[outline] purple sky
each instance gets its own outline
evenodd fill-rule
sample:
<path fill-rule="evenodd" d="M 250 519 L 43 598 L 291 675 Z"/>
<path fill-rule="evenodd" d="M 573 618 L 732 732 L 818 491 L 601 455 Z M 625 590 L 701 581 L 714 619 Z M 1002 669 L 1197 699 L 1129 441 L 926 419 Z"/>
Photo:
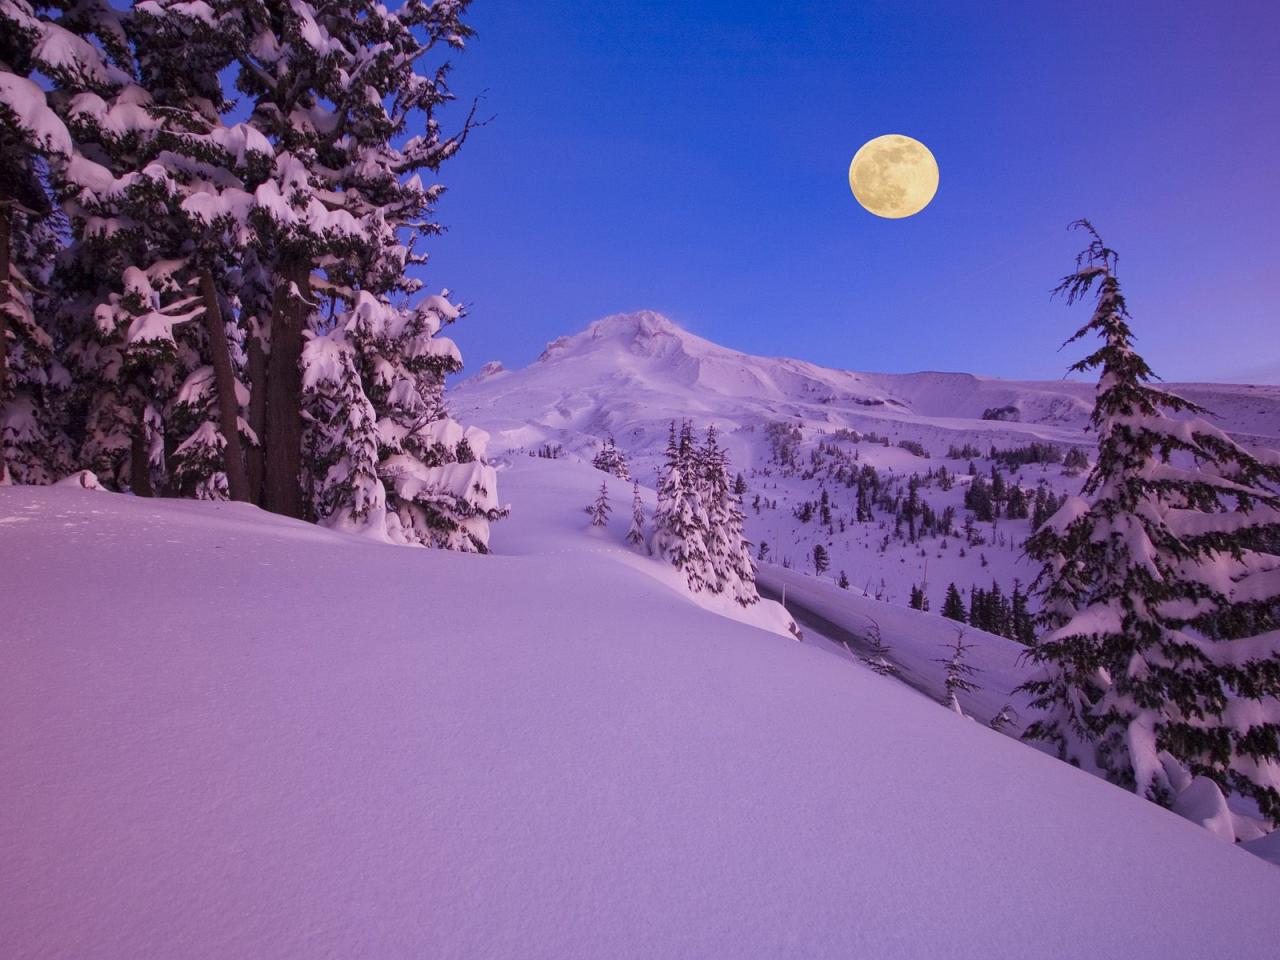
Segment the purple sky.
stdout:
<path fill-rule="evenodd" d="M 888 371 L 944 369 L 1013 377 L 1057 377 L 1080 351 L 1055 351 L 1085 316 L 1048 300 L 1048 291 L 1070 267 L 1081 240 L 1063 229 L 1074 217 L 1089 216 L 1121 255 L 1121 269 L 1142 351 L 1165 378 L 1280 381 L 1280 58 L 1280 3 L 1245 2 L 785 3 L 547 0 L 527 5 L 477 0 L 472 18 L 480 34 L 457 62 L 454 85 L 465 98 L 484 91 L 483 112 L 496 116 L 442 173 L 450 191 L 440 210 L 451 231 L 434 244 L 429 283 L 451 288 L 472 307 L 472 316 L 453 330 L 472 371 L 489 358 L 522 366 L 550 339 L 608 313 L 651 306 L 705 336 L 751 353 L 792 355 L 833 366 Z M 910 134 L 928 144 L 942 167 L 940 192 L 928 210 L 906 221 L 884 221 L 860 210 L 847 188 L 848 161 L 861 142 L 888 131 Z"/>

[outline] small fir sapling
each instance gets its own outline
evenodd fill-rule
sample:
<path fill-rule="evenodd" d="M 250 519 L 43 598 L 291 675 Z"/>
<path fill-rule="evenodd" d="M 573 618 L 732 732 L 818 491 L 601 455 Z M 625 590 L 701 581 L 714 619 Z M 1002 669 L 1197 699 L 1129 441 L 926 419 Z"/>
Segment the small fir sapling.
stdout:
<path fill-rule="evenodd" d="M 934 660 L 944 665 L 946 669 L 944 684 L 945 690 L 945 699 L 941 703 L 959 715 L 965 716 L 959 701 L 959 694 L 973 692 L 978 689 L 975 679 L 977 670 L 966 660 L 973 646 L 964 642 L 965 629 L 960 628 L 954 645 L 944 645 L 952 654 L 948 657 Z"/>
<path fill-rule="evenodd" d="M 591 518 L 591 527 L 602 527 L 606 526 L 611 512 L 611 508 L 608 499 L 607 482 L 602 481 L 598 494 L 594 502 L 585 509 Z"/>
<path fill-rule="evenodd" d="M 868 648 L 867 652 L 858 658 L 879 675 L 899 677 L 899 670 L 897 666 L 890 658 L 891 647 L 884 640 L 879 623 L 875 619 L 868 617 L 869 627 L 865 638 Z"/>
<path fill-rule="evenodd" d="M 632 521 L 626 537 L 628 543 L 638 546 L 645 543 L 645 511 L 640 492 L 640 486 L 637 479 L 633 486 Z"/>

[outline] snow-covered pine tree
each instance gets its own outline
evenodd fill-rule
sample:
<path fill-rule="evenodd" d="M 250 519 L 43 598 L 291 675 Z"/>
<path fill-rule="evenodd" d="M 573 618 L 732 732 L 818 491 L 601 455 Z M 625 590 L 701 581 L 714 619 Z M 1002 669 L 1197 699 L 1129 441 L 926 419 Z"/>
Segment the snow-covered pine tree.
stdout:
<path fill-rule="evenodd" d="M 944 683 L 946 698 L 942 704 L 961 716 L 965 715 L 959 702 L 959 694 L 972 692 L 978 688 L 974 678 L 977 671 L 967 660 L 972 645 L 964 643 L 965 630 L 962 628 L 957 631 L 957 637 L 954 645 L 944 647 L 952 652 L 950 657 L 934 660 L 944 665 L 946 669 Z"/>
<path fill-rule="evenodd" d="M 597 452 L 592 462 L 595 468 L 604 472 L 609 473 L 623 480 L 631 479 L 625 454 L 616 445 L 614 439 L 611 434 L 605 440 L 600 451 Z"/>
<path fill-rule="evenodd" d="M 52 264 L 62 241 L 63 224 L 53 202 L 58 180 L 84 160 L 64 123 L 68 97 L 91 84 L 110 88 L 128 78 L 112 61 L 123 49 L 118 10 L 92 0 L 72 5 L 30 3 L 25 0 L 0 0 L 0 482 L 48 483 L 70 469 L 68 444 L 62 429 L 63 398 L 70 377 L 58 359 L 56 335 L 48 293 Z"/>
<path fill-rule="evenodd" d="M 253 500 L 243 448 L 253 448 L 258 438 L 242 415 L 250 394 L 242 379 L 244 331 L 238 322 L 238 287 L 257 233 L 250 224 L 255 188 L 273 169 L 273 149 L 262 134 L 243 123 L 229 125 L 222 119 L 231 107 L 216 73 L 227 60 L 227 39 L 208 30 L 214 12 L 205 5 L 149 3 L 135 6 L 123 23 L 136 58 L 138 83 L 126 85 L 112 98 L 80 96 L 69 119 L 78 141 L 90 143 L 118 177 L 114 184 L 84 184 L 77 203 L 98 220 L 121 225 L 114 234 L 130 239 L 125 268 L 140 267 L 153 285 L 133 311 L 126 311 L 120 336 L 130 359 L 154 362 L 182 358 L 180 401 L 169 399 L 159 410 L 178 493 L 227 495 L 240 500 Z"/>
<path fill-rule="evenodd" d="M 691 425 L 686 421 L 683 425 L 678 439 L 673 421 L 666 450 L 665 465 L 659 487 L 653 522 L 654 531 L 650 543 L 651 553 L 668 561 L 685 575 L 688 586 L 694 593 L 703 590 L 715 576 L 706 551 L 707 516 L 698 489 L 697 465 L 692 442 Z"/>
<path fill-rule="evenodd" d="M 443 188 L 423 185 L 419 174 L 434 171 L 457 150 L 472 125 L 469 118 L 453 136 L 443 136 L 435 113 L 452 96 L 446 84 L 448 64 L 435 55 L 442 49 L 460 49 L 471 30 L 460 20 L 467 4 L 456 0 L 411 0 L 391 8 L 368 0 L 326 5 L 268 0 L 248 4 L 221 0 L 199 5 L 176 0 L 157 0 L 146 7 L 173 18 L 198 17 L 202 36 L 215 38 L 201 67 L 213 73 L 234 64 L 236 85 L 250 109 L 247 122 L 272 148 L 272 168 L 252 185 L 249 217 L 255 232 L 240 272 L 241 324 L 247 333 L 251 396 L 249 423 L 264 441 L 262 476 L 262 505 L 295 517 L 309 512 L 301 484 L 303 431 L 302 355 L 308 332 L 326 335 L 334 315 L 355 312 L 360 294 L 367 293 L 397 309 L 420 287 L 405 268 L 425 261 L 414 242 L 439 231 L 431 212 Z"/>
<path fill-rule="evenodd" d="M 380 535 L 386 532 L 386 494 L 379 474 L 379 438 L 376 413 L 363 388 L 357 357 L 343 330 L 336 329 L 327 335 L 311 337 L 303 348 L 303 389 L 307 398 L 307 417 L 304 445 L 304 462 L 316 485 L 306 492 L 318 515 L 330 526 Z"/>
<path fill-rule="evenodd" d="M 748 542 L 743 538 L 743 517 L 740 499 L 733 492 L 730 481 L 727 453 L 719 444 L 716 428 L 712 424 L 708 429 L 704 445 L 695 455 L 695 468 L 699 481 L 699 494 L 707 515 L 705 542 L 706 553 L 714 578 L 710 585 L 712 591 L 730 593 L 737 602 L 745 606 L 757 602 L 759 598 L 755 585 L 755 567 Z"/>
<path fill-rule="evenodd" d="M 607 482 L 602 481 L 595 500 L 585 509 L 591 518 L 591 527 L 606 527 L 611 511 L 611 507 L 608 500 Z"/>
<path fill-rule="evenodd" d="M 632 520 L 626 538 L 628 543 L 638 546 L 645 543 L 645 514 L 644 505 L 641 497 L 638 479 L 633 485 Z"/>
<path fill-rule="evenodd" d="M 307 414 L 307 475 L 316 478 L 310 503 L 321 522 L 385 537 L 393 542 L 486 553 L 490 523 L 507 514 L 497 500 L 496 472 L 484 460 L 488 434 L 475 428 L 464 428 L 446 414 L 443 399 L 444 375 L 462 368 L 455 343 L 438 333 L 462 313 L 443 296 L 428 296 L 414 309 L 401 308 L 361 290 L 352 309 L 337 315 L 333 329 L 323 336 L 308 335 L 303 356 Z M 376 509 L 375 478 L 384 487 L 385 528 Z M 311 458 L 310 450 L 346 450 L 334 461 L 331 455 Z M 369 442 L 376 444 L 370 474 Z M 328 489 L 334 494 L 317 499 L 314 495 Z M 336 407 L 331 404 L 339 397 L 350 398 Z"/>
<path fill-rule="evenodd" d="M 866 639 L 868 651 L 858 658 L 875 672 L 883 676 L 899 677 L 899 670 L 897 666 L 890 658 L 891 649 L 889 644 L 884 641 L 882 631 L 878 621 L 872 618 L 868 618 L 870 625 Z"/>
<path fill-rule="evenodd" d="M 1201 418 L 1197 405 L 1152 385 L 1153 373 L 1134 349 L 1129 315 L 1116 274 L 1116 255 L 1085 220 L 1078 223 L 1091 241 L 1058 289 L 1070 304 L 1096 290 L 1094 313 L 1068 342 L 1097 334 L 1103 344 L 1071 369 L 1100 372 L 1092 424 L 1098 438 L 1098 457 L 1078 497 L 1070 499 L 1028 542 L 1028 553 L 1044 565 L 1036 583 L 1044 632 L 1031 652 L 1039 671 L 1026 685 L 1040 714 L 1025 735 L 1047 742 L 1062 756 L 1156 801 L 1169 804 L 1188 771 L 1252 798 L 1273 823 L 1280 819 L 1280 537 L 1280 455 L 1251 453 Z"/>
<path fill-rule="evenodd" d="M 0 198 L 0 483 L 49 484 L 72 471 L 71 447 L 65 432 L 64 400 L 70 383 L 69 373 L 59 361 L 49 321 L 49 305 L 42 291 L 47 288 L 53 257 L 59 244 L 52 210 L 39 211 L 11 198 L 8 202 Z"/>

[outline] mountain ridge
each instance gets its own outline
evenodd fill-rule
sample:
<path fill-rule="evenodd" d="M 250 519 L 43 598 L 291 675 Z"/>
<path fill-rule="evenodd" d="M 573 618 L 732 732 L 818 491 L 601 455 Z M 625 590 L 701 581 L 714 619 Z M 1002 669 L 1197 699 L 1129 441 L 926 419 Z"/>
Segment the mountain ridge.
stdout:
<path fill-rule="evenodd" d="M 657 311 L 644 310 L 601 317 L 578 332 L 551 340 L 536 361 L 516 371 L 486 364 L 479 375 L 458 383 L 449 393 L 457 409 L 484 417 L 486 407 L 501 419 L 540 423 L 550 434 L 547 439 L 575 446 L 574 432 L 595 436 L 600 429 L 620 435 L 658 414 L 667 418 L 721 419 L 734 425 L 774 418 L 805 421 L 831 428 L 871 430 L 888 425 L 900 432 L 926 426 L 932 431 L 981 434 L 1005 443 L 1019 436 L 1064 443 L 1089 442 L 1083 433 L 1092 405 L 1094 383 L 1074 380 L 1009 380 L 961 371 L 890 373 L 844 370 L 790 357 L 763 357 L 728 348 L 689 331 Z M 1166 383 L 1166 387 L 1214 411 L 1209 420 L 1254 445 L 1280 445 L 1280 386 L 1201 383 Z M 516 426 L 508 422 L 499 434 Z"/>

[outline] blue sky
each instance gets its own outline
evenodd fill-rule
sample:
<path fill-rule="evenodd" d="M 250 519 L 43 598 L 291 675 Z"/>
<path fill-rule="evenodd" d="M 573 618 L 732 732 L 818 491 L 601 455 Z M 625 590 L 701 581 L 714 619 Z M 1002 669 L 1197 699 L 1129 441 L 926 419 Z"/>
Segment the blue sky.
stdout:
<path fill-rule="evenodd" d="M 471 19 L 479 34 L 455 63 L 454 87 L 463 98 L 482 93 L 481 113 L 494 117 L 441 172 L 449 191 L 439 209 L 449 232 L 432 242 L 428 284 L 451 287 L 472 313 L 452 331 L 472 370 L 491 358 L 515 367 L 531 361 L 547 341 L 610 313 L 651 307 L 715 341 L 753 353 L 795 356 L 832 366 L 879 371 L 956 370 L 1010 377 L 1058 377 L 1080 351 L 1056 348 L 1087 317 L 1047 298 L 1083 242 L 1064 228 L 1075 217 L 1089 216 L 1121 257 L 1121 272 L 1143 353 L 1166 379 L 1280 379 L 1280 58 L 1275 55 L 1280 6 L 1264 2 L 874 3 L 632 2 L 628 0 L 475 0 Z M 861 210 L 847 187 L 848 160 L 866 139 L 888 132 L 909 134 L 930 146 L 942 171 L 933 205 L 914 218 L 887 222 Z"/>

